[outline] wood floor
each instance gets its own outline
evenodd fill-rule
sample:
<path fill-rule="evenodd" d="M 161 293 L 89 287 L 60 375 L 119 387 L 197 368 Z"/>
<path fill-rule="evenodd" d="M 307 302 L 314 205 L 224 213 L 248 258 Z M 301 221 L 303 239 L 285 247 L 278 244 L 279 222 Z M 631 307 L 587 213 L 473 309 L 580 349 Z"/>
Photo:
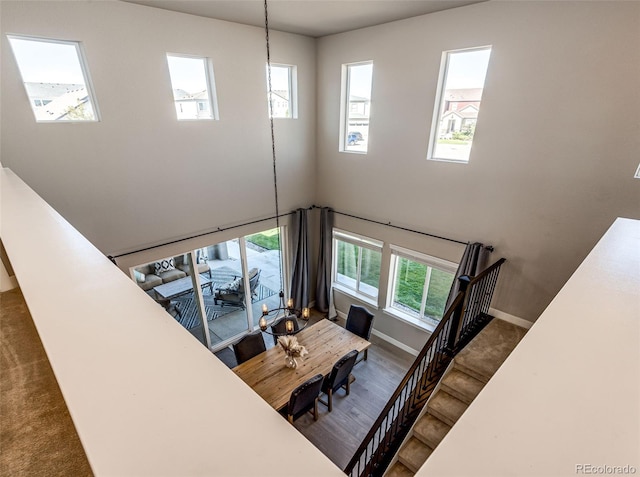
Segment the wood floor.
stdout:
<path fill-rule="evenodd" d="M 356 379 L 351 385 L 350 395 L 346 396 L 344 390 L 339 390 L 333 397 L 333 411 L 329 413 L 326 406 L 319 404 L 319 420 L 315 422 L 310 414 L 300 417 L 294 424 L 297 429 L 339 467 L 343 469 L 348 463 L 400 382 L 413 362 L 413 356 L 372 337 L 372 345 L 369 350 L 367 361 L 362 361 L 355 366 L 353 373 Z"/>

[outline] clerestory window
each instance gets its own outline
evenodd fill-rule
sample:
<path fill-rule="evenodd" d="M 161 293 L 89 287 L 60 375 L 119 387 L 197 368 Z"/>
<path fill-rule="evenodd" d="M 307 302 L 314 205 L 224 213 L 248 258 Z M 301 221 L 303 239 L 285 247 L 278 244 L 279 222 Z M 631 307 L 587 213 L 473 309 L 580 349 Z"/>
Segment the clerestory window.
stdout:
<path fill-rule="evenodd" d="M 167 54 L 167 58 L 177 117 L 178 120 L 205 120 L 218 119 L 218 114 L 213 69 L 211 62 L 206 58 L 190 56 Z"/>
<path fill-rule="evenodd" d="M 444 52 L 441 67 L 440 78 L 429 146 L 428 159 L 468 163 L 470 157 L 472 145 L 478 120 L 485 79 L 492 47 L 477 48 Z"/>
<path fill-rule="evenodd" d="M 17 63 L 27 95 L 37 122 L 90 122 L 99 120 L 96 102 L 80 42 L 21 36 L 7 35 Z"/>

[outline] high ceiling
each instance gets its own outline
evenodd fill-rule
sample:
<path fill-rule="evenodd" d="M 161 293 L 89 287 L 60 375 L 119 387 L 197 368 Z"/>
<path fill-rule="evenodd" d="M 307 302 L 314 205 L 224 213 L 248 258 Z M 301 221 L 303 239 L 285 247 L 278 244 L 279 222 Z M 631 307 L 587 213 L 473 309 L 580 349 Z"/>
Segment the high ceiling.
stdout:
<path fill-rule="evenodd" d="M 268 0 L 269 25 L 271 29 L 315 37 L 319 37 L 380 24 L 471 4 L 487 0 Z M 122 0 L 129 2 L 179 12 L 230 21 L 255 26 L 264 26 L 264 0 Z"/>

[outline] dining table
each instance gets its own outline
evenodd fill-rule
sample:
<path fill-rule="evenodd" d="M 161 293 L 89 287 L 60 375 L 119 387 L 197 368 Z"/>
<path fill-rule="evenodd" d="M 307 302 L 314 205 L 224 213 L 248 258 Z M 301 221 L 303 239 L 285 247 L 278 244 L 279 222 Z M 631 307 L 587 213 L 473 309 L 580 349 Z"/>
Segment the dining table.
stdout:
<path fill-rule="evenodd" d="M 285 363 L 285 352 L 278 344 L 232 369 L 239 377 L 276 410 L 280 410 L 288 404 L 292 391 L 297 387 L 317 374 L 328 375 L 337 361 L 351 350 L 363 351 L 370 346 L 370 342 L 352 333 L 336 323 L 328 319 L 323 319 L 318 322 L 303 329 L 295 334 L 299 343 L 307 348 L 308 354 L 302 358 L 296 358 L 298 365 L 294 368 L 287 367 Z"/>

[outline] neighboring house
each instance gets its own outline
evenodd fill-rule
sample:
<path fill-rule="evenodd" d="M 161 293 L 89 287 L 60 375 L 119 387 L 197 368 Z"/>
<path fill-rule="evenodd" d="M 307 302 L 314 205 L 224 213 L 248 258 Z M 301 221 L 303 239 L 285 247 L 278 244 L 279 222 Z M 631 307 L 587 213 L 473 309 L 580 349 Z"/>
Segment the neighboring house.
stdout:
<path fill-rule="evenodd" d="M 475 126 L 478 116 L 479 108 L 471 104 L 460 110 L 451 110 L 444 113 L 442 117 L 440 135 L 443 136 L 455 132 L 467 130 Z"/>
<path fill-rule="evenodd" d="M 440 136 L 445 137 L 449 134 L 456 132 L 463 131 L 475 126 L 478 116 L 483 88 L 469 88 L 467 89 L 450 89 L 445 91 L 440 126 Z"/>
<path fill-rule="evenodd" d="M 273 90 L 271 93 L 271 97 L 272 111 L 273 117 L 291 117 L 290 109 L 289 104 L 289 95 L 288 91 L 284 90 Z"/>
<path fill-rule="evenodd" d="M 212 114 L 210 110 L 210 103 L 207 90 L 194 93 L 189 93 L 181 89 L 174 89 L 174 98 L 178 119 L 192 119 L 211 118 Z"/>
<path fill-rule="evenodd" d="M 362 97 L 354 95 L 350 95 L 349 100 L 349 109 L 348 114 L 349 122 L 349 126 L 352 127 L 362 126 L 369 127 L 370 103 L 371 103 L 369 98 Z"/>
<path fill-rule="evenodd" d="M 81 84 L 45 83 L 26 82 L 25 86 L 32 104 L 35 116 L 38 121 L 48 121 L 74 119 L 79 119 L 94 120 L 94 115 L 85 85 Z"/>

